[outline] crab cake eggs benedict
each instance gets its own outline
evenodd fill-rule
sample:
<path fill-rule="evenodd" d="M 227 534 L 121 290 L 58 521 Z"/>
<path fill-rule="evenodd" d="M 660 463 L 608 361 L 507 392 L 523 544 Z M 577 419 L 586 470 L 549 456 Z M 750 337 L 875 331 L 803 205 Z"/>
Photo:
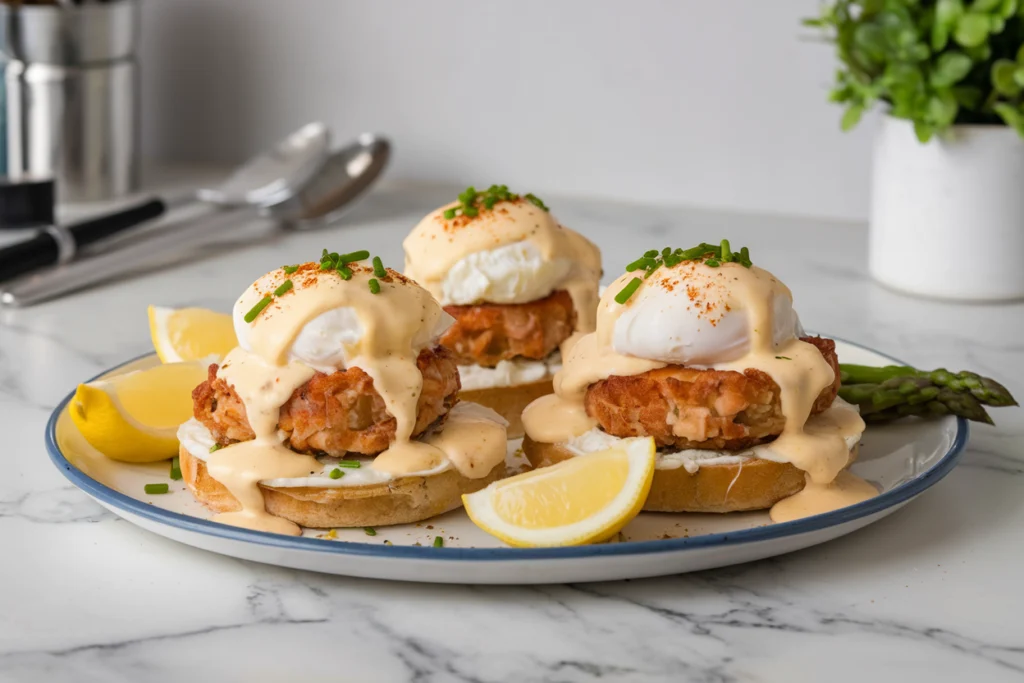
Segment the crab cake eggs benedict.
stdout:
<path fill-rule="evenodd" d="M 554 394 L 538 399 L 524 410 L 524 452 L 536 467 L 607 448 L 622 439 L 650 437 L 659 448 L 655 476 L 644 510 L 668 512 L 724 512 L 770 508 L 773 521 L 784 521 L 843 507 L 877 495 L 873 486 L 846 471 L 865 427 L 857 409 L 836 396 L 840 378 L 833 340 L 804 336 L 788 288 L 772 274 L 751 264 L 746 248 L 734 253 L 725 239 L 720 245 L 702 244 L 694 248 L 647 252 L 606 290 L 598 307 L 596 332 L 581 338 L 567 354 L 563 368 L 554 379 Z"/>
<path fill-rule="evenodd" d="M 505 475 L 506 422 L 490 409 L 458 400 L 460 381 L 454 354 L 437 343 L 452 321 L 425 289 L 362 252 L 341 255 L 325 251 L 321 261 L 282 267 L 263 276 L 244 292 L 233 307 L 238 344 L 193 392 L 194 418 L 179 428 L 180 462 L 185 482 L 197 499 L 219 512 L 214 521 L 277 533 L 300 534 L 300 527 L 359 527 L 416 522 L 461 506 L 461 494 L 475 491 Z"/>
<path fill-rule="evenodd" d="M 405 274 L 429 290 L 455 320 L 439 341 L 454 354 L 462 380 L 462 397 L 493 408 L 510 422 L 509 438 L 522 436 L 520 417 L 523 408 L 533 399 L 552 392 L 552 376 L 561 364 L 560 348 L 567 349 L 575 339 L 594 329 L 601 266 L 599 249 L 577 233 L 559 224 L 542 201 L 530 194 L 522 196 L 509 192 L 507 186 L 494 186 L 481 193 L 470 187 L 454 202 L 431 213 L 421 221 L 404 241 Z"/>

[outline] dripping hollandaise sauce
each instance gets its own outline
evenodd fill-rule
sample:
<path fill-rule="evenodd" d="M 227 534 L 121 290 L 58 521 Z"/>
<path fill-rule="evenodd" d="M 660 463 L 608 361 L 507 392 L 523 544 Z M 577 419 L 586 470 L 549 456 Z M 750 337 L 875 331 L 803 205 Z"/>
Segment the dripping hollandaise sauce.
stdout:
<path fill-rule="evenodd" d="M 346 306 L 354 311 L 362 331 L 357 341 L 346 348 L 347 366 L 360 368 L 372 378 L 373 386 L 396 423 L 395 437 L 389 448 L 376 456 L 370 466 L 397 477 L 429 472 L 448 462 L 467 478 L 483 478 L 506 456 L 504 426 L 468 412 L 450 415 L 442 429 L 418 439 L 413 437 L 423 379 L 416 360 L 421 350 L 434 342 L 429 331 L 437 329 L 444 313 L 427 290 L 392 270 L 374 269 L 355 263 L 344 263 L 346 278 L 334 269 L 322 269 L 320 264 L 309 263 L 272 271 L 248 288 L 236 304 L 236 311 L 248 311 L 245 348 L 238 346 L 227 355 L 216 374 L 236 391 L 256 438 L 221 448 L 204 457 L 210 476 L 225 486 L 240 504 L 240 509 L 215 515 L 214 521 L 265 531 L 296 535 L 302 531 L 296 524 L 267 512 L 259 482 L 274 479 L 307 477 L 323 468 L 314 457 L 291 450 L 278 426 L 280 410 L 296 390 L 312 378 L 317 370 L 290 357 L 290 351 L 302 327 L 322 314 Z"/>
<path fill-rule="evenodd" d="M 581 338 L 571 349 L 554 381 L 555 393 L 533 402 L 523 414 L 524 427 L 532 440 L 544 443 L 564 443 L 598 426 L 583 407 L 587 387 L 608 377 L 637 375 L 669 365 L 665 362 L 617 353 L 612 342 L 617 320 L 637 301 L 637 289 L 659 287 L 672 296 L 698 297 L 708 311 L 717 310 L 717 325 L 723 316 L 746 313 L 746 349 L 734 359 L 704 364 L 707 369 L 741 371 L 754 367 L 771 377 L 779 387 L 781 408 L 786 423 L 781 433 L 771 444 L 771 451 L 804 472 L 806 483 L 802 491 L 775 504 L 769 513 L 774 522 L 783 522 L 844 507 L 877 495 L 876 488 L 845 470 L 852 456 L 846 440 L 861 435 L 865 423 L 854 409 L 835 406 L 809 420 L 817 396 L 836 379 L 832 368 L 816 347 L 797 338 L 795 330 L 778 339 L 773 303 L 781 298 L 792 301 L 790 290 L 767 271 L 737 262 L 716 262 L 713 268 L 698 258 L 660 266 L 644 280 L 629 271 L 609 286 L 598 305 L 595 332 Z"/>

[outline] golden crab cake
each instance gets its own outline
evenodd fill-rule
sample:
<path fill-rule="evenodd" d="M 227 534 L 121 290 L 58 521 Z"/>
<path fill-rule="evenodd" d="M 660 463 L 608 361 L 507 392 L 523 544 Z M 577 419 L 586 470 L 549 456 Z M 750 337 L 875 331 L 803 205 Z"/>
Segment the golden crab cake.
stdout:
<path fill-rule="evenodd" d="M 588 387 L 585 398 L 586 413 L 598 421 L 601 430 L 618 437 L 652 436 L 659 447 L 687 449 L 731 450 L 747 448 L 769 441 L 782 433 L 786 419 L 781 406 L 780 387 L 768 374 L 753 368 L 742 371 L 690 368 L 679 365 L 668 366 L 631 376 L 611 376 Z M 838 361 L 833 340 L 817 337 L 802 337 L 803 341 L 816 347 L 835 372 L 835 381 L 820 392 L 812 409 L 812 416 L 830 408 L 837 394 L 839 383 Z"/>
<path fill-rule="evenodd" d="M 540 360 L 549 356 L 573 333 L 576 317 L 571 297 L 562 289 L 540 300 L 519 304 L 496 304 L 488 303 L 460 306 L 450 305 L 443 308 L 456 320 L 439 341 L 453 351 L 458 362 L 463 365 L 474 364 L 485 367 L 493 367 L 503 360 L 509 361 L 521 358 Z"/>
<path fill-rule="evenodd" d="M 348 453 L 371 455 L 384 451 L 395 438 L 396 420 L 387 410 L 384 400 L 374 388 L 372 378 L 358 366 L 328 374 L 318 372 L 308 381 L 296 389 L 280 409 L 279 428 L 285 435 L 289 446 L 299 452 L 314 452 L 343 457 Z M 193 391 L 194 415 L 211 433 L 219 445 L 253 439 L 255 435 L 248 421 L 244 406 L 234 388 L 217 375 L 218 366 L 214 364 L 209 367 L 209 378 Z M 413 436 L 418 436 L 446 415 L 456 401 L 460 385 L 457 367 L 449 351 L 441 346 L 419 352 L 416 364 L 423 376 L 423 385 L 417 403 L 417 413 Z"/>

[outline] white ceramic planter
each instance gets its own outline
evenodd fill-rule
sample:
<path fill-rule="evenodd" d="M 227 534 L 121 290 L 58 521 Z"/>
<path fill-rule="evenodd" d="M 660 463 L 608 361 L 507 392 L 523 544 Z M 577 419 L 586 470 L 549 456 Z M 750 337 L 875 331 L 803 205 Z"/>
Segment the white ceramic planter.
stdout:
<path fill-rule="evenodd" d="M 949 137 L 919 144 L 910 122 L 885 116 L 875 140 L 869 254 L 870 273 L 882 284 L 909 293 L 933 297 L 971 301 L 1015 299 L 1024 297 L 1024 142 L 1007 126 L 956 126 Z"/>

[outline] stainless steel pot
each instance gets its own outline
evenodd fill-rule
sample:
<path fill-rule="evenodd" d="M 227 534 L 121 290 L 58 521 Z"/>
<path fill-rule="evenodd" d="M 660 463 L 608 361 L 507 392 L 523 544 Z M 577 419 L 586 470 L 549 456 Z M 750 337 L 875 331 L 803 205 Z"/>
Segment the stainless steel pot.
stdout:
<path fill-rule="evenodd" d="M 59 201 L 87 201 L 111 199 L 136 191 L 139 185 L 140 130 L 139 125 L 139 70 L 135 54 L 138 38 L 138 0 L 114 0 L 110 2 L 54 6 L 28 6 L 0 5 L 0 51 L 8 60 L 4 66 L 6 149 L 5 173 L 13 179 L 55 177 Z"/>
<path fill-rule="evenodd" d="M 116 0 L 100 3 L 34 5 L 0 4 L 0 50 L 8 59 L 31 63 L 71 65 L 84 65 L 132 58 L 136 53 L 139 31 L 138 0 Z"/>

